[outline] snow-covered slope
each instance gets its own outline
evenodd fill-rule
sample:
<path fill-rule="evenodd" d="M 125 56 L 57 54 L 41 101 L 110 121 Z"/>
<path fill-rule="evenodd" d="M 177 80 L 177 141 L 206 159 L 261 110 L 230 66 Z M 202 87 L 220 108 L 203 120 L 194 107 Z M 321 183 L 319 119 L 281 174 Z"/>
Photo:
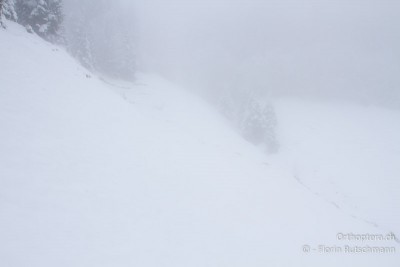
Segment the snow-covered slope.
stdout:
<path fill-rule="evenodd" d="M 277 103 L 280 126 L 280 139 L 283 144 L 279 159 L 286 163 L 286 168 L 291 168 L 299 181 L 308 189 L 347 214 L 383 229 L 390 230 L 400 236 L 400 141 L 400 111 L 387 109 L 371 106 L 359 106 L 308 100 L 290 99 L 284 99 Z"/>
<path fill-rule="evenodd" d="M 295 180 L 292 169 L 288 168 L 277 158 L 268 158 L 252 146 L 241 139 L 216 112 L 200 99 L 157 77 L 142 74 L 135 85 L 106 81 L 91 76 L 63 51 L 27 34 L 18 26 L 10 24 L 8 31 L 0 31 L 0 197 L 0 266 L 60 266 L 304 266 L 398 266 L 400 258 L 396 253 L 326 253 L 318 252 L 319 246 L 382 246 L 400 248 L 395 241 L 374 241 L 362 242 L 337 240 L 337 233 L 384 234 L 388 232 L 352 217 L 314 195 Z"/>

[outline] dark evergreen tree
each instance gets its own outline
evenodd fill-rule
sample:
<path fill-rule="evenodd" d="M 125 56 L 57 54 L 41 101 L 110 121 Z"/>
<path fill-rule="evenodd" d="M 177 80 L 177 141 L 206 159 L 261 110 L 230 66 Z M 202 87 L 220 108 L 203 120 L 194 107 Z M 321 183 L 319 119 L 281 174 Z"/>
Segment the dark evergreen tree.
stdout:
<path fill-rule="evenodd" d="M 27 27 L 28 31 L 31 30 L 43 38 L 47 40 L 52 42 L 56 42 L 60 40 L 61 35 L 60 31 L 63 18 L 62 9 L 62 0 L 17 0 L 16 5 L 16 10 L 19 15 L 18 22 L 23 25 Z"/>
<path fill-rule="evenodd" d="M 132 26 L 123 18 L 125 16 L 115 17 L 118 12 L 113 4 L 111 6 L 109 1 L 103 0 L 96 1 L 96 5 L 93 5 L 92 1 L 84 0 L 74 0 L 80 2 L 75 5 L 74 12 L 68 16 L 66 23 L 67 27 L 65 32 L 67 47 L 70 53 L 75 57 L 87 68 L 97 73 L 115 78 L 130 80 L 134 79 L 135 65 L 134 45 L 133 34 L 130 30 Z"/>
<path fill-rule="evenodd" d="M 245 139 L 254 144 L 263 146 L 268 153 L 276 153 L 279 149 L 279 144 L 276 135 L 277 118 L 273 106 L 269 103 L 267 99 L 258 100 L 255 93 L 250 90 L 248 90 L 237 88 L 227 88 L 221 96 L 219 105 L 222 111 L 227 118 L 234 123 Z"/>
<path fill-rule="evenodd" d="M 277 124 L 277 119 L 273 107 L 269 104 L 253 100 L 248 107 L 248 110 L 245 112 L 241 127 L 243 136 L 248 140 L 253 143 L 258 145 L 263 144 L 266 146 L 267 152 L 272 153 L 277 152 L 278 148 L 278 144 L 275 133 L 275 128 Z"/>
<path fill-rule="evenodd" d="M 94 44 L 92 30 L 96 28 L 93 19 L 93 12 L 98 12 L 102 4 L 101 0 L 95 7 L 92 7 L 88 1 L 81 1 L 76 7 L 75 12 L 68 16 L 68 26 L 65 33 L 66 35 L 66 42 L 68 51 L 76 58 L 77 58 L 84 67 L 92 71 L 96 70 L 93 53 L 93 48 Z"/>
<path fill-rule="evenodd" d="M 16 21 L 18 17 L 17 18 L 17 14 L 15 11 L 15 0 L 0 0 L 0 26 L 4 28 L 6 28 L 6 24 L 5 21 L 6 19 L 14 21 Z"/>
<path fill-rule="evenodd" d="M 0 27 L 4 27 L 3 28 L 5 27 L 4 20 L 3 15 L 4 17 L 3 12 L 3 4 L 4 0 L 0 0 Z"/>

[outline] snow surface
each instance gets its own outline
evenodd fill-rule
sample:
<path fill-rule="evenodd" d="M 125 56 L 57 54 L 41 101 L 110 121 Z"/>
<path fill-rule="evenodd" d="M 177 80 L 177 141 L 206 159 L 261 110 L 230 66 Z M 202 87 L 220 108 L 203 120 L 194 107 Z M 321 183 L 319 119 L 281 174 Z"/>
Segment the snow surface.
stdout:
<path fill-rule="evenodd" d="M 346 104 L 337 104 L 312 100 L 285 99 L 276 103 L 280 126 L 280 139 L 283 144 L 279 159 L 286 164 L 286 168 L 292 168 L 297 180 L 312 192 L 352 217 L 362 220 L 375 226 L 395 233 L 400 237 L 400 141 L 400 111 L 380 108 L 372 106 L 357 106 Z"/>
<path fill-rule="evenodd" d="M 319 129 L 315 134 L 326 133 L 332 125 L 317 126 L 313 121 L 305 127 L 289 123 L 294 111 L 281 105 L 282 129 L 287 126 L 305 130 L 283 136 L 287 146 L 280 155 L 268 157 L 238 136 L 218 113 L 199 98 L 156 76 L 140 74 L 136 84 L 99 79 L 82 68 L 62 50 L 26 33 L 23 28 L 11 23 L 7 31 L 0 31 L 0 185 L 0 266 L 12 267 L 83 266 L 350 266 L 400 266 L 399 244 L 393 241 L 347 242 L 336 240 L 337 233 L 386 234 L 390 231 L 399 231 L 396 217 L 385 217 L 397 207 L 388 205 L 381 211 L 378 206 L 366 207 L 354 192 L 345 188 L 347 178 L 358 184 L 362 176 L 353 177 L 362 161 L 356 162 L 356 169 L 343 159 L 347 166 L 339 168 L 340 182 L 332 190 L 306 176 L 315 169 L 319 178 L 331 181 L 336 177 L 330 172 L 335 166 L 324 167 L 329 157 L 314 162 L 322 151 L 322 146 L 304 163 L 298 159 L 306 148 L 297 152 L 289 151 L 301 146 L 301 139 L 314 131 L 307 129 L 310 125 Z M 303 252 L 303 245 L 343 246 L 347 243 L 352 246 L 394 246 L 398 252 L 390 254 L 360 254 Z M 317 192 L 324 190 L 329 201 L 340 201 L 331 194 L 337 189 L 353 198 L 343 205 L 346 210 L 357 204 L 362 206 L 356 215 L 385 226 L 381 229 L 354 217 L 309 191 L 305 184 Z M 398 144 L 388 147 L 397 133 L 388 131 L 381 145 L 365 147 L 356 142 L 353 146 L 378 152 L 380 147 L 385 147 L 384 156 L 395 161 L 398 157 Z M 399 173 L 397 167 L 389 162 L 381 168 L 391 167 L 385 176 L 372 173 L 367 179 L 376 185 L 388 176 L 396 187 L 395 175 Z M 398 121 L 397 114 L 381 112 L 370 115 L 386 117 L 389 125 Z M 394 201 L 392 193 L 399 190 L 392 188 L 389 195 L 373 192 L 384 199 L 379 204 Z M 352 146 L 344 151 L 353 156 Z M 296 171 L 292 167 L 296 162 L 301 165 Z M 356 134 L 345 141 L 352 143 Z M 354 109 L 355 120 L 360 110 Z M 378 189 L 385 190 L 387 183 Z"/>

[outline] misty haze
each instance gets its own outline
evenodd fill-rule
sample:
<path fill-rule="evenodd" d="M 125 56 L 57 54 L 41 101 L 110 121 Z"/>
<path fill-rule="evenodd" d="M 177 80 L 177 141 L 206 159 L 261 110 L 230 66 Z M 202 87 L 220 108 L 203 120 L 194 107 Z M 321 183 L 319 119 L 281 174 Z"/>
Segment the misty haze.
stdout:
<path fill-rule="evenodd" d="M 0 267 L 44 267 L 197 266 L 278 267 L 400 266 L 400 1 L 391 0 L 97 0 L 0 0 Z"/>

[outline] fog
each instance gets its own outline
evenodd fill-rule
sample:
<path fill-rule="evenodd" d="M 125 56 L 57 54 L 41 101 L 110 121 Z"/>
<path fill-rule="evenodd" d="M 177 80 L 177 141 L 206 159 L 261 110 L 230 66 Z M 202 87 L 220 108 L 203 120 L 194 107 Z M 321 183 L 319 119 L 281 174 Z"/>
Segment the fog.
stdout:
<path fill-rule="evenodd" d="M 308 0 L 291 1 L 287 0 L 228 0 L 137 0 L 133 1 L 123 0 L 108 2 L 85 0 L 90 5 L 105 5 L 108 12 L 113 11 L 115 15 L 102 17 L 111 24 L 125 20 L 124 27 L 133 39 L 135 60 L 135 71 L 156 72 L 191 89 L 199 90 L 215 98 L 225 91 L 234 90 L 252 91 L 259 95 L 276 96 L 305 96 L 354 101 L 365 104 L 374 104 L 390 106 L 400 106 L 400 19 L 398 15 L 400 8 L 400 2 L 393 0 L 352 0 L 348 1 Z M 67 7 L 71 14 L 83 1 L 70 1 Z M 96 40 L 108 40 L 107 36 L 97 36 Z M 96 35 L 106 35 L 106 31 L 98 30 Z M 66 28 L 71 27 L 67 19 Z M 97 19 L 103 14 L 96 14 Z"/>
<path fill-rule="evenodd" d="M 0 0 L 0 267 L 340 267 L 400 267 L 400 0 L 78 0 Z"/>

